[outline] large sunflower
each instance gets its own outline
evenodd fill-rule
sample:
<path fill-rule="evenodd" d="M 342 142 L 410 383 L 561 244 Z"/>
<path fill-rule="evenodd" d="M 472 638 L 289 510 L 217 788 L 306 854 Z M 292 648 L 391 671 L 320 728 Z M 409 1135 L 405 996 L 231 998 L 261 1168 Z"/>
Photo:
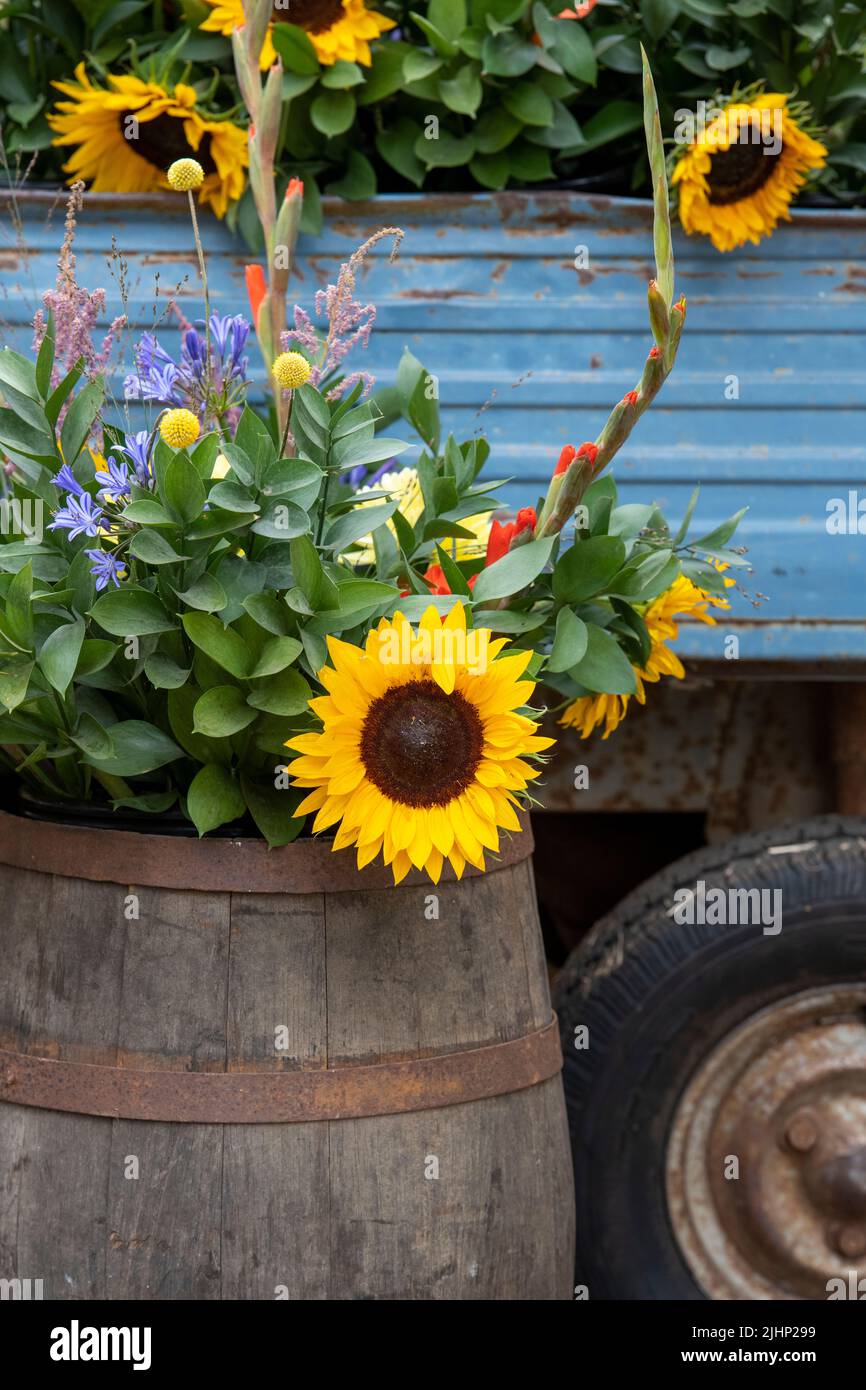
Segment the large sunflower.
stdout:
<path fill-rule="evenodd" d="M 827 153 L 825 146 L 804 131 L 790 112 L 786 95 L 767 92 L 748 101 L 730 103 L 682 154 L 673 171 L 672 182 L 678 189 L 680 222 L 686 232 L 708 235 L 717 249 L 724 252 L 771 234 L 780 220 L 790 220 L 789 206 L 810 171 L 824 166 Z"/>
<path fill-rule="evenodd" d="M 206 119 L 197 109 L 196 90 L 180 82 L 170 89 L 132 75 L 108 76 L 108 88 L 91 83 L 82 62 L 75 70 L 75 81 L 53 83 L 70 100 L 60 101 L 47 120 L 57 134 L 54 145 L 77 147 L 63 167 L 71 182 L 84 178 L 96 192 L 148 192 L 169 187 L 165 172 L 174 160 L 193 154 L 206 173 L 198 196 L 201 203 L 210 205 L 218 217 L 224 216 L 230 202 L 240 198 L 245 188 L 245 171 L 248 161 L 246 131 L 230 122 Z"/>
<path fill-rule="evenodd" d="M 306 31 L 320 64 L 330 66 L 340 59 L 369 66 L 372 60 L 369 42 L 395 26 L 395 21 L 365 7 L 364 0 L 291 0 L 290 6 L 274 7 L 274 22 L 288 22 Z M 204 30 L 229 35 L 244 23 L 243 0 L 206 0 L 214 12 L 199 26 Z M 261 68 L 269 68 L 277 58 L 269 29 L 263 45 L 260 61 Z"/>
<path fill-rule="evenodd" d="M 685 670 L 679 658 L 666 644 L 679 636 L 676 618 L 685 618 L 715 625 L 715 619 L 709 610 L 711 606 L 726 609 L 730 606 L 727 600 L 699 589 L 687 576 L 680 574 L 671 587 L 649 605 L 643 615 L 650 639 L 650 653 L 644 668 L 634 668 L 637 689 L 634 697 L 642 706 L 646 701 L 645 683 L 657 683 L 664 676 L 684 678 Z M 597 728 L 604 728 L 603 739 L 607 739 L 618 727 L 626 715 L 632 695 L 600 693 L 580 697 L 567 706 L 560 719 L 560 724 L 576 728 L 585 739 Z M 735 581 L 725 580 L 728 586 Z"/>
<path fill-rule="evenodd" d="M 399 612 L 369 633 L 364 650 L 329 636 L 330 662 L 318 675 L 328 694 L 310 701 L 323 729 L 294 737 L 286 745 L 300 754 L 288 767 L 297 786 L 311 789 L 296 814 L 315 811 L 314 832 L 339 824 L 333 849 L 356 845 L 359 869 L 382 853 L 398 884 L 414 864 L 437 883 L 446 857 L 459 879 L 467 862 L 483 870 L 485 850 L 499 851 L 499 830 L 520 830 L 514 808 L 539 769 L 522 760 L 550 746 L 554 740 L 537 736 L 537 722 L 519 711 L 532 695 L 535 682 L 521 679 L 533 653 L 520 652 L 498 657 L 507 639 L 490 640 L 489 629 L 466 630 L 465 610 L 458 601 L 443 621 L 432 604 L 415 631 Z"/>

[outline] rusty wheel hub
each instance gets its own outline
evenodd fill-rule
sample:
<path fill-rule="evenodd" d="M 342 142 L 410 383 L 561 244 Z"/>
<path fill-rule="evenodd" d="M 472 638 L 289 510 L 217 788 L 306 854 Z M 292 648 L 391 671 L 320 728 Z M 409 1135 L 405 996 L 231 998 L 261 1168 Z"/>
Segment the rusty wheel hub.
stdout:
<path fill-rule="evenodd" d="M 685 1260 L 699 1285 L 713 1300 L 827 1298 L 832 1290 L 855 1289 L 866 1273 L 866 986 L 854 985 L 807 991 L 759 1012 L 720 1043 L 690 1081 L 678 1105 L 668 1145 L 666 1182 L 670 1220 Z"/>

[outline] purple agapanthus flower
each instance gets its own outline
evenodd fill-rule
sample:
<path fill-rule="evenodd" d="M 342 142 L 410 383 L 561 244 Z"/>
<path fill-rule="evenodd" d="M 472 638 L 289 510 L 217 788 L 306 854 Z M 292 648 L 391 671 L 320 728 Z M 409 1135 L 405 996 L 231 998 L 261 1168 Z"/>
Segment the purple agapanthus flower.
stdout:
<path fill-rule="evenodd" d="M 125 378 L 125 394 L 128 399 L 152 401 L 171 406 L 183 406 L 195 413 L 205 427 L 217 421 L 225 423 L 242 402 L 248 385 L 247 372 L 248 361 L 244 349 L 250 329 L 250 323 L 240 315 L 228 316 L 212 313 L 206 329 L 203 319 L 194 327 L 184 326 L 179 360 L 175 361 L 160 345 L 154 334 L 145 333 L 135 348 L 135 370 Z M 208 359 L 208 328 L 211 352 Z"/>
<path fill-rule="evenodd" d="M 132 465 L 135 473 L 137 483 L 142 487 L 146 487 L 150 485 L 152 478 L 149 456 L 153 436 L 148 430 L 141 430 L 132 435 L 127 435 L 123 445 L 117 444 L 113 446 L 116 452 L 124 455 Z"/>
<path fill-rule="evenodd" d="M 66 506 L 58 510 L 54 515 L 54 520 L 49 524 L 48 529 L 68 529 L 70 541 L 82 533 L 95 538 L 98 534 L 104 518 L 103 509 L 96 504 L 90 494 L 83 492 L 78 495 L 67 495 Z"/>
<path fill-rule="evenodd" d="M 85 490 L 76 478 L 69 464 L 64 463 L 59 471 L 52 481 L 59 490 L 75 495 L 79 495 L 83 494 Z"/>
<path fill-rule="evenodd" d="M 96 549 L 92 549 L 84 552 L 91 561 L 91 573 L 96 581 L 95 587 L 98 592 L 104 590 L 110 582 L 116 587 L 120 587 L 122 579 L 126 577 L 127 570 L 123 560 L 109 553 Z"/>
<path fill-rule="evenodd" d="M 128 466 L 125 462 L 109 458 L 106 462 L 106 468 L 96 470 L 95 478 L 101 485 L 98 495 L 99 499 L 104 502 L 118 503 L 130 497 L 131 487 Z"/>

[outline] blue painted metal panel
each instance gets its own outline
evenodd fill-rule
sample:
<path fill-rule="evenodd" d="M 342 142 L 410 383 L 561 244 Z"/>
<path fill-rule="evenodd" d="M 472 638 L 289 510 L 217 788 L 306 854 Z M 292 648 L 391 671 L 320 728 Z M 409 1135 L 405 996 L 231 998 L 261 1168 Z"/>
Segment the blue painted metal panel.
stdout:
<path fill-rule="evenodd" d="M 677 238 L 678 287 L 689 296 L 688 320 L 676 369 L 655 407 L 642 421 L 615 463 L 624 501 L 656 499 L 676 522 L 696 481 L 704 488 L 698 518 L 709 529 L 743 503 L 751 508 L 741 534 L 754 569 L 745 586 L 769 596 L 757 607 L 738 597 L 724 631 L 739 631 L 742 656 L 773 660 L 866 659 L 866 536 L 827 533 L 827 503 L 860 487 L 866 498 L 866 214 L 803 211 L 762 245 L 721 257 L 706 243 Z M 321 237 L 301 243 L 295 295 L 306 308 L 354 247 L 382 224 L 400 225 L 408 233 L 396 265 L 374 253 L 359 277 L 360 292 L 379 306 L 370 348 L 355 363 L 390 381 L 404 344 L 438 377 L 446 424 L 465 436 L 483 427 L 493 444 L 492 475 L 514 478 L 503 493 L 510 506 L 526 505 L 542 491 L 561 445 L 596 436 L 612 403 L 634 385 L 648 345 L 644 290 L 651 273 L 651 212 L 644 202 L 545 192 L 536 194 L 388 197 L 364 204 L 331 203 Z M 118 262 L 105 266 L 113 236 L 127 263 L 128 309 L 135 330 L 152 326 L 172 293 L 190 317 L 199 310 L 198 278 L 182 201 L 159 196 L 136 200 L 90 196 L 76 242 L 81 283 L 108 289 L 107 317 L 122 311 Z M 0 201 L 0 326 L 4 340 L 21 348 L 41 291 L 51 283 L 62 226 L 62 204 L 46 193 L 20 200 L 21 233 L 16 233 L 8 199 Z M 249 256 L 221 224 L 204 219 L 213 303 L 223 312 L 246 310 L 243 268 Z M 718 656 L 721 628 L 685 632 L 683 650 L 698 656 Z"/>

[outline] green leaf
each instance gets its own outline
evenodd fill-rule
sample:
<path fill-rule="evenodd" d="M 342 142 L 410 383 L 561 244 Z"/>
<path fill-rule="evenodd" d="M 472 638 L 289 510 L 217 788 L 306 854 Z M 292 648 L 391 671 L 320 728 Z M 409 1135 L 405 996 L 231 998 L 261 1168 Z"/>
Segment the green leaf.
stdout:
<path fill-rule="evenodd" d="M 99 758 L 104 761 L 113 758 L 115 749 L 110 734 L 96 718 L 85 710 L 81 715 L 72 738 L 74 743 L 89 757 Z"/>
<path fill-rule="evenodd" d="M 597 77 L 597 61 L 592 41 L 585 27 L 581 23 L 553 20 L 554 34 L 553 42 L 547 44 L 548 49 L 568 75 L 590 85 L 595 85 Z"/>
<path fill-rule="evenodd" d="M 553 103 L 541 87 L 535 83 L 527 81 L 517 83 L 503 92 L 502 101 L 507 111 L 517 120 L 524 124 L 543 127 L 552 123 L 554 112 Z"/>
<path fill-rule="evenodd" d="M 259 626 L 269 632 L 278 636 L 288 635 L 292 629 L 292 619 L 286 605 L 271 594 L 251 594 L 243 600 L 243 607 Z"/>
<path fill-rule="evenodd" d="M 221 685 L 209 689 L 198 699 L 193 712 L 194 721 L 193 732 L 208 737 L 229 737 L 249 726 L 257 717 L 257 712 L 248 706 L 243 692 L 236 686 Z"/>
<path fill-rule="evenodd" d="M 228 770 L 216 764 L 209 764 L 199 770 L 190 785 L 187 795 L 187 805 L 188 813 L 201 837 L 211 830 L 242 817 L 246 808 L 244 798 L 238 785 Z M 275 33 L 279 28 L 287 26 L 275 26 Z"/>
<path fill-rule="evenodd" d="M 208 497 L 208 502 L 230 512 L 239 513 L 258 513 L 260 509 L 258 502 L 241 485 L 226 479 L 217 483 L 211 490 Z"/>
<path fill-rule="evenodd" d="M 289 72 L 305 75 L 312 75 L 320 73 L 320 65 L 313 45 L 308 35 L 302 28 L 286 23 L 278 23 L 272 26 L 271 35 L 274 47 L 282 59 L 285 67 Z"/>
<path fill-rule="evenodd" d="M 436 52 L 444 57 L 454 57 L 459 50 L 454 38 L 450 38 L 424 17 L 412 11 L 411 17 L 425 35 Z"/>
<path fill-rule="evenodd" d="M 104 639 L 96 638 L 88 638 L 83 642 L 75 674 L 79 677 L 95 673 L 104 669 L 108 666 L 120 648 L 116 645 Z"/>
<path fill-rule="evenodd" d="M 680 12 L 680 4 L 675 0 L 641 0 L 641 16 L 645 27 L 650 37 L 654 40 L 660 39 L 676 20 Z M 730 7 L 736 11 L 735 4 Z"/>
<path fill-rule="evenodd" d="M 592 149 L 622 139 L 641 127 L 643 120 L 642 109 L 637 103 L 619 100 L 609 102 L 582 124 L 582 131 L 585 149 Z"/>
<path fill-rule="evenodd" d="M 485 37 L 482 47 L 483 70 L 485 74 L 504 77 L 520 76 L 536 65 L 538 57 L 538 48 L 515 33 L 496 35 L 489 35 Z"/>
<path fill-rule="evenodd" d="M 156 652 L 145 658 L 144 669 L 145 674 L 155 688 L 172 690 L 182 687 L 189 678 L 190 670 L 181 667 L 166 654 Z"/>
<path fill-rule="evenodd" d="M 447 38 L 456 41 L 466 27 L 467 23 L 467 10 L 465 0 L 429 0 L 427 7 L 427 15 L 429 22 L 437 28 Z"/>
<path fill-rule="evenodd" d="M 637 688 L 634 670 L 618 643 L 608 632 L 591 623 L 587 625 L 588 640 L 584 657 L 568 672 L 572 679 L 589 690 L 600 693 L 621 694 L 634 694 Z"/>
<path fill-rule="evenodd" d="M 364 82 L 364 74 L 362 70 L 355 62 L 344 60 L 338 60 L 330 68 L 326 68 L 322 74 L 321 79 L 322 86 L 326 88 L 341 88 L 358 85 Z"/>
<path fill-rule="evenodd" d="M 479 184 L 484 187 L 499 191 L 503 190 L 508 182 L 511 170 L 507 150 L 487 155 L 476 155 L 470 162 L 470 171 Z"/>
<path fill-rule="evenodd" d="M 383 42 L 374 46 L 372 66 L 368 71 L 364 87 L 358 88 L 357 99 L 359 105 L 368 105 L 380 102 L 386 97 L 401 89 L 404 83 L 403 68 L 404 46 L 391 42 Z"/>
<path fill-rule="evenodd" d="M 174 524 L 171 516 L 156 500 L 143 498 L 130 502 L 121 514 L 124 519 L 142 525 L 170 526 Z"/>
<path fill-rule="evenodd" d="M 260 518 L 250 528 L 255 534 L 279 540 L 287 541 L 309 532 L 310 520 L 307 512 L 293 501 L 282 499 L 270 503 Z"/>
<path fill-rule="evenodd" d="M 510 144 L 521 131 L 522 123 L 501 106 L 484 111 L 478 121 L 475 130 L 477 148 L 480 153 L 486 155 L 497 153 Z"/>
<path fill-rule="evenodd" d="M 410 183 L 420 188 L 424 181 L 425 167 L 415 153 L 415 144 L 421 133 L 420 125 L 407 116 L 401 116 L 392 122 L 390 120 L 387 128 L 377 132 L 375 138 L 376 150 L 380 157 Z"/>
<path fill-rule="evenodd" d="M 705 50 L 705 58 L 709 67 L 716 71 L 724 72 L 741 66 L 748 61 L 751 55 L 751 49 L 747 46 L 739 46 L 734 49 L 727 49 L 717 45 L 712 45 Z"/>
<path fill-rule="evenodd" d="M 84 359 L 80 357 L 49 397 L 45 406 L 45 415 L 53 429 L 56 425 L 60 411 L 63 405 L 77 384 L 84 371 Z"/>
<path fill-rule="evenodd" d="M 569 608 L 562 608 L 557 616 L 555 639 L 547 664 L 547 669 L 552 672 L 566 671 L 577 664 L 584 657 L 588 643 L 588 630 L 586 624 Z"/>
<path fill-rule="evenodd" d="M 61 696 L 65 694 L 75 673 L 85 635 L 85 624 L 80 620 L 73 623 L 63 624 L 50 633 L 43 644 L 38 657 L 38 665 L 49 683 Z"/>
<path fill-rule="evenodd" d="M 182 618 L 183 626 L 191 641 L 218 665 L 236 677 L 242 679 L 246 677 L 252 665 L 252 654 L 239 634 L 224 626 L 219 619 L 209 614 L 198 612 L 186 612 Z"/>
<path fill-rule="evenodd" d="M 152 724 L 138 720 L 124 720 L 111 725 L 112 756 L 104 759 L 94 756 L 86 756 L 85 762 L 103 771 L 122 777 L 142 775 L 158 768 L 182 756 L 182 750 L 164 733 Z"/>
<path fill-rule="evenodd" d="M 556 537 L 551 536 L 524 544 L 509 552 L 493 564 L 479 573 L 474 589 L 474 599 L 476 603 L 487 602 L 515 595 L 528 586 L 544 569 L 549 560 Z"/>
<path fill-rule="evenodd" d="M 53 312 L 49 310 L 48 321 L 37 359 L 35 376 L 37 389 L 44 400 L 50 395 L 51 377 L 54 363 L 55 349 L 55 325 Z"/>
<path fill-rule="evenodd" d="M 293 841 L 304 827 L 306 816 L 298 818 L 293 814 L 301 799 L 301 794 L 294 788 L 278 789 L 273 783 L 269 784 L 254 780 L 241 773 L 241 787 L 247 808 L 260 831 L 271 849 L 283 846 Z"/>
<path fill-rule="evenodd" d="M 206 572 L 199 577 L 187 590 L 176 591 L 178 597 L 189 607 L 209 613 L 219 612 L 228 605 L 228 597 L 222 584 L 212 575 Z"/>
<path fill-rule="evenodd" d="M 626 552 L 624 543 L 619 537 L 599 536 L 584 540 L 578 540 L 562 554 L 556 565 L 553 576 L 553 594 L 558 601 L 571 604 L 581 602 L 603 591 L 624 564 Z"/>
<path fill-rule="evenodd" d="M 30 679 L 35 664 L 31 661 L 23 661 L 7 667 L 0 672 L 0 701 L 9 711 L 13 710 L 25 700 Z"/>
<path fill-rule="evenodd" d="M 482 100 L 482 87 L 480 78 L 473 64 L 468 63 L 460 67 L 452 78 L 439 80 L 439 92 L 442 100 L 449 109 L 461 114 L 474 117 Z"/>
<path fill-rule="evenodd" d="M 123 797 L 113 800 L 111 804 L 113 810 L 127 808 L 155 815 L 162 815 L 172 807 L 177 800 L 177 791 L 173 789 L 165 792 L 146 794 L 138 796 Z"/>
<path fill-rule="evenodd" d="M 204 508 L 206 497 L 204 485 L 198 471 L 188 458 L 179 452 L 167 466 L 161 491 L 164 500 L 172 511 L 187 525 L 200 516 Z"/>
<path fill-rule="evenodd" d="M 89 383 L 76 395 L 65 417 L 61 432 L 61 445 L 65 462 L 71 466 L 77 458 L 91 432 L 98 415 L 104 403 L 104 388 L 101 378 Z"/>
<path fill-rule="evenodd" d="M 386 523 L 396 510 L 398 504 L 395 499 L 386 503 L 358 507 L 338 518 L 329 529 L 324 543 L 326 548 L 342 551 L 352 544 L 375 531 L 377 527 Z"/>
<path fill-rule="evenodd" d="M 357 150 L 349 150 L 346 159 L 346 166 L 342 177 L 327 184 L 325 190 L 328 195 L 341 197 L 350 200 L 360 200 L 373 197 L 378 189 L 375 170 L 364 154 Z"/>
<path fill-rule="evenodd" d="M 421 162 L 429 168 L 450 168 L 467 164 L 475 152 L 475 140 L 473 135 L 456 136 L 446 130 L 440 130 L 437 138 L 429 138 L 423 131 L 416 141 L 413 152 Z"/>
<path fill-rule="evenodd" d="M 744 507 L 740 509 L 719 526 L 703 536 L 689 542 L 689 549 L 712 552 L 726 546 L 727 542 L 731 539 L 748 508 Z"/>
<path fill-rule="evenodd" d="M 289 716 L 305 712 L 312 694 L 309 684 L 297 671 L 289 669 L 259 682 L 247 698 L 247 703 L 254 709 L 277 715 Z"/>
<path fill-rule="evenodd" d="M 32 605 L 33 571 L 32 562 L 26 562 L 12 579 L 6 592 L 5 626 L 9 635 L 20 648 L 30 650 L 33 645 L 33 616 Z"/>
<path fill-rule="evenodd" d="M 525 182 L 536 182 L 553 178 L 553 170 L 547 150 L 529 143 L 525 140 L 519 140 L 509 147 L 508 154 L 512 175 Z"/>
<path fill-rule="evenodd" d="M 143 530 L 137 532 L 132 536 L 129 547 L 130 554 L 147 564 L 156 566 L 181 562 L 190 557 L 179 554 L 159 532 L 152 530 Z"/>
<path fill-rule="evenodd" d="M 356 102 L 353 94 L 346 90 L 333 90 L 323 92 L 315 98 L 310 107 L 310 119 L 315 128 L 325 136 L 332 137 L 345 133 L 353 124 L 356 113 Z"/>
<path fill-rule="evenodd" d="M 248 678 L 255 679 L 277 674 L 293 663 L 303 650 L 301 642 L 294 637 L 284 636 L 275 636 L 265 643 Z"/>
<path fill-rule="evenodd" d="M 171 630 L 176 625 L 157 597 L 149 591 L 134 585 L 120 589 L 112 590 L 98 598 L 90 611 L 90 616 L 106 631 L 112 635 L 125 638 L 155 634 Z"/>
<path fill-rule="evenodd" d="M 339 601 L 336 585 L 325 573 L 318 552 L 309 536 L 303 536 L 291 541 L 290 551 L 292 567 L 296 582 L 313 610 L 325 609 L 338 606 Z"/>

